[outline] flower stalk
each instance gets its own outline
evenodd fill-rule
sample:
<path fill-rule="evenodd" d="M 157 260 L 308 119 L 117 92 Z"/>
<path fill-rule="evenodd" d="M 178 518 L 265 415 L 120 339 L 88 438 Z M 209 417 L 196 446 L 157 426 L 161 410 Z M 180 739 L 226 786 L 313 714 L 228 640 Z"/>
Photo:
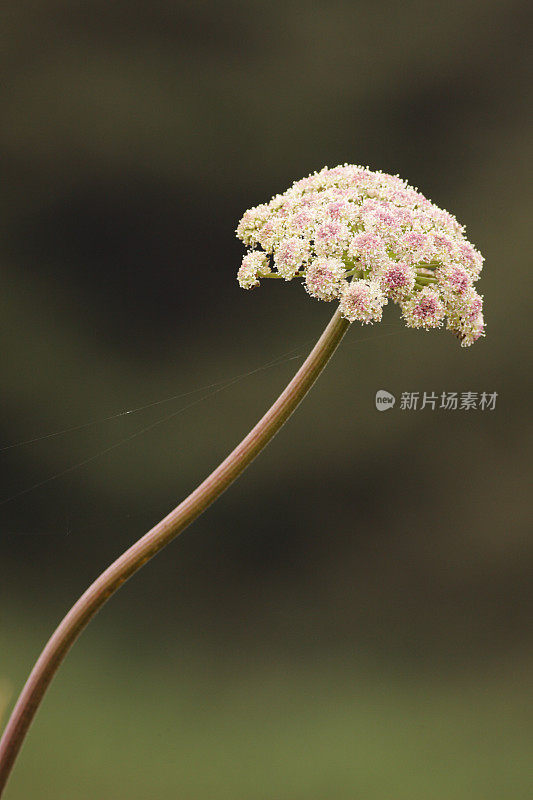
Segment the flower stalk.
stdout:
<path fill-rule="evenodd" d="M 301 277 L 308 295 L 321 301 L 339 300 L 339 307 L 307 359 L 275 403 L 230 455 L 176 508 L 102 573 L 70 610 L 47 643 L 19 697 L 0 742 L 0 796 L 40 702 L 60 664 L 82 629 L 121 585 L 191 523 L 240 475 L 291 415 L 323 369 L 352 322 L 372 323 L 381 321 L 383 308 L 391 300 L 399 305 L 407 327 L 429 329 L 446 325 L 466 348 L 484 335 L 483 300 L 473 286 L 482 271 L 483 257 L 465 237 L 464 228 L 449 212 L 439 208 L 401 178 L 354 165 L 347 164 L 315 173 L 295 183 L 284 194 L 245 212 L 236 230 L 238 236 L 249 249 L 236 275 L 243 289 L 257 288 L 262 278 L 290 280 Z"/>
<path fill-rule="evenodd" d="M 0 742 L 0 796 L 3 791 L 25 737 L 46 691 L 65 656 L 80 633 L 99 610 L 121 586 L 127 580 L 189 525 L 212 503 L 222 494 L 271 440 L 300 403 L 318 377 L 333 354 L 350 325 L 337 309 L 318 341 L 296 374 L 275 402 L 250 432 L 217 468 L 178 506 L 108 567 L 91 585 L 68 612 L 49 640 L 37 661 L 17 701 Z"/>

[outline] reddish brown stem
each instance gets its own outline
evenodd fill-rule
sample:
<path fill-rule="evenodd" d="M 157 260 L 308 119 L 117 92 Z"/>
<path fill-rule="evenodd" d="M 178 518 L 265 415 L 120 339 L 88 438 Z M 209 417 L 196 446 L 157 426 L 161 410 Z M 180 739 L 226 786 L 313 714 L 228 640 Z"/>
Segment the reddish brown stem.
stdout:
<path fill-rule="evenodd" d="M 61 622 L 49 640 L 37 661 L 19 697 L 0 741 L 0 796 L 3 791 L 21 746 L 42 699 L 54 675 L 68 651 L 84 627 L 120 586 L 200 515 L 235 480 L 270 441 L 299 404 L 319 375 L 337 347 L 349 326 L 337 310 L 322 335 L 301 367 L 277 400 L 244 439 L 216 469 L 178 506 L 115 561 L 98 577 L 73 606 Z"/>

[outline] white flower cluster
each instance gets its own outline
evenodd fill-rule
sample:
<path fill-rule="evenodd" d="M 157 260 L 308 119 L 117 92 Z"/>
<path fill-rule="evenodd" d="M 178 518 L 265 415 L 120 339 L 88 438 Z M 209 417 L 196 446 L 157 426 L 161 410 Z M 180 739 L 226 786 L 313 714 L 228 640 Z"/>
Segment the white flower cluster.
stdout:
<path fill-rule="evenodd" d="M 383 306 L 390 300 L 399 304 L 408 327 L 429 329 L 444 324 L 467 346 L 484 334 L 482 299 L 473 286 L 482 269 L 483 257 L 465 238 L 464 229 L 451 214 L 439 208 L 400 178 L 359 166 L 343 165 L 331 169 L 327 168 L 296 182 L 283 194 L 277 195 L 269 202 L 246 211 L 237 228 L 237 235 L 250 249 L 237 273 L 240 287 L 248 289 L 259 285 L 259 278 L 303 279 L 305 288 L 312 297 L 327 301 L 339 299 L 341 314 L 351 322 L 358 320 L 367 323 L 381 320 Z"/>

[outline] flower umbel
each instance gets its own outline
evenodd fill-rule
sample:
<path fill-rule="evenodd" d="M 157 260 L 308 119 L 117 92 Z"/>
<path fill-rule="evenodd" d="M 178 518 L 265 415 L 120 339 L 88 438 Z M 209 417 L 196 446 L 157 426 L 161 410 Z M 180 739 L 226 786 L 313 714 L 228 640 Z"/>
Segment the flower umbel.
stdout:
<path fill-rule="evenodd" d="M 246 212 L 237 227 L 237 235 L 250 249 L 239 270 L 238 277 L 242 289 L 258 286 L 260 277 L 291 279 L 302 277 L 306 291 L 313 297 L 325 301 L 340 299 L 340 312 L 347 321 L 380 322 L 383 306 L 390 300 L 399 304 L 407 327 L 430 329 L 445 324 L 467 347 L 484 334 L 482 298 L 473 287 L 482 269 L 483 257 L 464 236 L 464 229 L 451 214 L 439 208 L 399 177 L 348 164 L 322 170 L 294 183 L 286 192 Z"/>

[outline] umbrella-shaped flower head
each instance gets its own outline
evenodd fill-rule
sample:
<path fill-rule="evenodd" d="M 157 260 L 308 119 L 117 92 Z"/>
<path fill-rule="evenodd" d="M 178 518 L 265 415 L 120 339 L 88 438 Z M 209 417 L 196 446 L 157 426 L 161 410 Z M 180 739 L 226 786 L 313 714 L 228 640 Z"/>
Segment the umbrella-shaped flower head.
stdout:
<path fill-rule="evenodd" d="M 326 301 L 339 300 L 341 314 L 348 320 L 369 323 L 381 320 L 383 307 L 390 300 L 398 304 L 407 326 L 427 329 L 446 325 L 466 347 L 484 334 L 482 299 L 474 287 L 482 269 L 483 257 L 465 237 L 464 229 L 450 213 L 438 207 L 399 177 L 348 164 L 330 169 L 326 168 L 296 182 L 284 193 L 276 196 L 269 202 L 246 211 L 237 227 L 237 235 L 249 249 L 237 276 L 242 289 L 259 285 L 259 278 L 303 279 L 304 287 L 312 297 Z"/>

